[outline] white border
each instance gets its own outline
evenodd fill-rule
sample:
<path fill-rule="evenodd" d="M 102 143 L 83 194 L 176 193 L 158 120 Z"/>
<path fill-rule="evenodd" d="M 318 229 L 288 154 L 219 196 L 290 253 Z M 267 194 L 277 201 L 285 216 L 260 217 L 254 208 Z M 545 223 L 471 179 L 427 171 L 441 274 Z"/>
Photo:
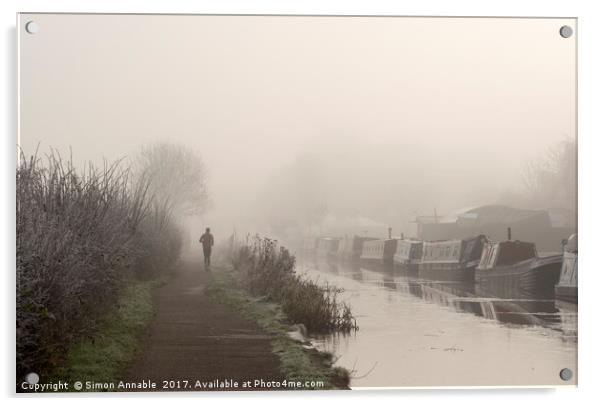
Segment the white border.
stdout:
<path fill-rule="evenodd" d="M 386 390 L 373 392 L 347 393 L 225 394 L 162 394 L 144 397 L 143 402 L 164 403 L 167 397 L 175 397 L 179 400 L 206 401 L 210 399 L 228 402 L 244 401 L 263 405 L 267 402 L 306 404 L 317 400 L 358 404 L 370 399 L 381 401 L 440 402 L 455 404 L 505 404 L 518 399 L 533 398 L 553 405 L 580 402 L 596 396 L 598 369 L 601 358 L 598 343 L 602 342 L 600 333 L 597 295 L 601 280 L 594 258 L 598 252 L 596 230 L 601 228 L 599 213 L 602 205 L 598 174 L 602 174 L 599 136 L 602 132 L 599 118 L 602 112 L 600 74 L 602 67 L 600 52 L 602 33 L 601 14 L 595 2 L 575 1 L 532 1 L 520 0 L 492 1 L 458 0 L 454 1 L 334 0 L 264 0 L 86 0 L 4 0 L 0 3 L 4 35 L 2 64 L 5 94 L 2 100 L 1 112 L 5 129 L 2 161 L 2 198 L 0 202 L 0 223 L 3 227 L 0 257 L 4 260 L 4 332 L 2 336 L 2 359 L 7 361 L 1 370 L 0 380 L 6 397 L 13 393 L 14 341 L 14 174 L 16 137 L 15 74 L 15 30 L 16 12 L 80 12 L 242 14 L 423 15 L 442 16 L 526 16 L 579 17 L 579 228 L 581 248 L 580 267 L 582 271 L 580 283 L 579 336 L 579 389 L 497 390 L 484 389 L 476 391 L 454 390 L 427 391 L 423 390 L 401 392 Z M 66 399 L 62 397 L 26 397 L 26 401 L 63 403 Z M 105 402 L 109 400 L 83 395 L 86 399 L 76 398 L 77 402 Z M 137 397 L 141 395 L 128 394 L 107 396 L 113 401 Z"/>

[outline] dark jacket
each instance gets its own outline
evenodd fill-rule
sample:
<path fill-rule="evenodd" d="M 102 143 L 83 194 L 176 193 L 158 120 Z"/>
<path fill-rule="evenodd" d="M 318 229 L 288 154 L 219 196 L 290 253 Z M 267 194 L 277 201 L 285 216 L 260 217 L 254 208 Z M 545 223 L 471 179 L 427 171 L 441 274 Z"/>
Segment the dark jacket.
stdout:
<path fill-rule="evenodd" d="M 201 237 L 199 241 L 203 246 L 204 251 L 205 250 L 210 250 L 214 244 L 214 239 L 212 234 L 210 233 L 206 233 L 201 236 Z"/>

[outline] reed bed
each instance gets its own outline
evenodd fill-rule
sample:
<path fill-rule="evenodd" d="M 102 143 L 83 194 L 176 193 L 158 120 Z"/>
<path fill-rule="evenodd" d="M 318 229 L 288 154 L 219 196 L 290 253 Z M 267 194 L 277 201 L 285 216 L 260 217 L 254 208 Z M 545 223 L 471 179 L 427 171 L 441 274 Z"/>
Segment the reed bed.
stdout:
<path fill-rule="evenodd" d="M 115 302 L 123 282 L 131 278 L 150 279 L 165 271 L 178 256 L 181 242 L 180 235 L 170 213 L 148 196 L 148 179 L 133 179 L 128 168 L 120 162 L 97 168 L 91 165 L 78 173 L 71 162 L 62 160 L 55 152 L 44 162 L 35 157 L 28 159 L 21 155 L 16 174 L 16 231 L 17 277 L 16 306 L 17 378 L 33 371 L 40 373 L 51 370 L 58 365 L 68 348 L 76 339 L 90 336 L 98 322 Z"/>
<path fill-rule="evenodd" d="M 263 296 L 268 300 L 280 304 L 284 313 L 292 324 L 302 323 L 311 333 L 348 332 L 358 328 L 349 306 L 339 300 L 339 294 L 343 291 L 331 285 L 320 285 L 314 281 L 302 277 L 296 274 L 295 269 L 296 258 L 284 247 L 279 246 L 275 240 L 264 238 L 254 237 L 250 243 L 237 246 L 232 243 L 231 256 L 233 267 L 240 271 L 244 278 L 245 286 L 253 295 Z"/>

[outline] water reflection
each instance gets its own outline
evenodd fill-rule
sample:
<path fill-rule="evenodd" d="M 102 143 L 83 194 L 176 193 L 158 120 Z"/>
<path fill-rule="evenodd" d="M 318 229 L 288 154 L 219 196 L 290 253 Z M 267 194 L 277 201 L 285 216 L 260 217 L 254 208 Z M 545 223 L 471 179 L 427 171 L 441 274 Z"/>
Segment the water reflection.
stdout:
<path fill-rule="evenodd" d="M 576 370 L 577 320 L 577 306 L 516 291 L 486 291 L 474 283 L 422 280 L 383 266 L 372 268 L 344 263 L 307 261 L 301 260 L 299 269 L 309 277 L 335 284 L 345 289 L 344 299 L 351 305 L 360 327 L 359 332 L 349 335 L 334 335 L 314 338 L 318 347 L 333 352 L 339 359 L 337 363 L 356 372 L 351 385 L 359 387 L 451 385 L 557 385 L 566 384 L 557 376 L 560 369 L 567 367 Z M 568 384 L 576 384 L 574 377 Z"/>

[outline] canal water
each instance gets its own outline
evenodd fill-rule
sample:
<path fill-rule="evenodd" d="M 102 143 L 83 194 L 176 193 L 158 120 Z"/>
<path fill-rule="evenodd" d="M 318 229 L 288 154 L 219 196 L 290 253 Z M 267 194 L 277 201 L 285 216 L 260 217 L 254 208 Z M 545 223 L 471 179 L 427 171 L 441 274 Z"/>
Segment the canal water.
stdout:
<path fill-rule="evenodd" d="M 552 298 L 530 297 L 514 292 L 484 292 L 473 284 L 421 280 L 383 267 L 369 268 L 339 263 L 300 259 L 297 272 L 321 283 L 328 283 L 344 289 L 341 298 L 350 305 L 360 328 L 354 333 L 312 337 L 313 344 L 319 349 L 333 353 L 337 359 L 336 364 L 352 371 L 351 388 L 384 387 L 467 386 L 526 386 L 576 384 L 577 358 L 577 311 L 575 305 L 556 301 Z M 565 382 L 558 376 L 563 367 L 573 370 L 573 377 Z"/>

